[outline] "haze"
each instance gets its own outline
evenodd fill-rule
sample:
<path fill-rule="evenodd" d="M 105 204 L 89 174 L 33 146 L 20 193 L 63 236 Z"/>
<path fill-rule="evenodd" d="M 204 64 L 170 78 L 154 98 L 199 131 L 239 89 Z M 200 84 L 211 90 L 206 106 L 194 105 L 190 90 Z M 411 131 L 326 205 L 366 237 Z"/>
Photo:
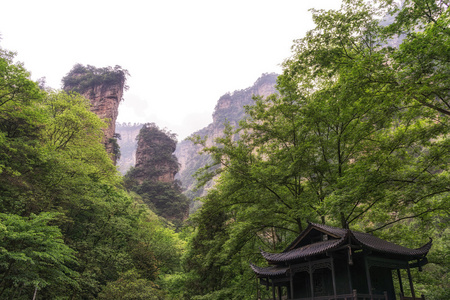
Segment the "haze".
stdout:
<path fill-rule="evenodd" d="M 314 2 L 289 0 L 277 1 L 178 1 L 84 1 L 8 1 L 2 4 L 3 13 L 0 21 L 1 47 L 18 52 L 16 59 L 24 64 L 34 80 L 45 76 L 48 87 L 61 89 L 61 78 L 77 63 L 99 67 L 119 65 L 128 70 L 131 75 L 128 79 L 129 88 L 119 109 L 118 122 L 153 122 L 177 134 L 180 140 L 209 124 L 216 102 L 223 93 L 248 88 L 264 73 L 281 72 L 280 64 L 291 55 L 290 49 L 294 39 L 301 38 L 313 25 L 309 8 L 338 8 L 341 1 L 319 0 Z"/>

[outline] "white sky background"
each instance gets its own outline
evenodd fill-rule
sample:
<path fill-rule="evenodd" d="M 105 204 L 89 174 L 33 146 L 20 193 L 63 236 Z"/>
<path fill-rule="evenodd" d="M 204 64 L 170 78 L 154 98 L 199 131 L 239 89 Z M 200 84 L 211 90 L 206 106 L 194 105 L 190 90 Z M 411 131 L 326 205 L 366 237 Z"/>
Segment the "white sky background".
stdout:
<path fill-rule="evenodd" d="M 23 62 L 27 70 L 32 73 L 32 79 L 46 77 L 47 85 L 56 89 L 61 89 L 61 80 L 76 63 L 101 67 L 120 65 L 130 73 L 127 83 L 129 87 L 119 108 L 118 122 L 144 123 L 152 122 L 177 134 L 180 140 L 211 123 L 213 110 L 218 99 L 224 94 L 249 87 L 264 73 L 281 73 L 281 62 L 290 56 L 294 39 L 303 37 L 306 32 L 314 27 L 309 8 L 338 8 L 341 0 L 318 0 L 314 1 L 294 0 L 230 0 L 226 1 L 174 0 L 129 0 L 125 1 L 87 0 L 72 1 L 64 0 L 4 0 L 1 6 L 2 12 L 0 19 L 0 47 L 17 52 L 16 60 Z"/>

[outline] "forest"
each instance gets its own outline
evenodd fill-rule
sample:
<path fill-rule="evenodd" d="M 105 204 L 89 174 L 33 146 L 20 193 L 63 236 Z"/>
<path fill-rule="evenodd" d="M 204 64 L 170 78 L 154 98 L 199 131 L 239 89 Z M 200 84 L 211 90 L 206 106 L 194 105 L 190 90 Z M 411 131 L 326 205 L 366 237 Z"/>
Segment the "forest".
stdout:
<path fill-rule="evenodd" d="M 156 206 L 169 194 L 181 198 L 179 185 L 164 191 L 165 186 L 148 184 L 138 186 L 119 174 L 101 141 L 106 123 L 89 110 L 89 100 L 76 93 L 47 88 L 30 79 L 30 74 L 9 50 L 0 48 L 0 299 L 249 299 L 271 299 L 270 291 L 260 287 L 248 262 L 264 264 L 260 251 L 281 252 L 312 222 L 365 232 L 410 248 L 417 248 L 432 239 L 433 244 L 422 272 L 412 269 L 417 295 L 424 294 L 427 299 L 450 299 L 450 175 L 450 13 L 448 0 L 405 0 L 401 7 L 391 0 L 376 1 L 344 0 L 340 10 L 311 10 L 316 27 L 294 42 L 291 56 L 283 62 L 283 72 L 277 79 L 277 93 L 265 98 L 255 96 L 253 105 L 246 106 L 246 117 L 236 126 L 228 125 L 214 146 L 203 146 L 203 152 L 213 161 L 196 173 L 199 188 L 213 180 L 215 185 L 201 199 L 203 206 L 187 219 L 174 225 Z M 114 81 L 108 74 L 125 69 L 102 69 L 101 76 Z M 203 139 L 192 137 L 192 141 L 201 145 Z"/>

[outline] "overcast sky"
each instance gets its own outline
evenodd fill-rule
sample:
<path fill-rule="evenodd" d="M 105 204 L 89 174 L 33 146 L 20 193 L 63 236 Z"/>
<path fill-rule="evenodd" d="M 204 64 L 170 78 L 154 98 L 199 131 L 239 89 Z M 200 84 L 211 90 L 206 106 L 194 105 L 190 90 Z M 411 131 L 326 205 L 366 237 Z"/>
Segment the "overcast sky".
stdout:
<path fill-rule="evenodd" d="M 130 73 L 128 80 L 129 89 L 124 96 L 124 101 L 119 108 L 118 122 L 152 122 L 177 134 L 180 140 L 211 123 L 213 110 L 218 99 L 225 93 L 250 87 L 263 73 L 281 72 L 281 62 L 290 56 L 294 39 L 300 38 L 314 26 L 308 8 L 339 8 L 340 0 L 317 0 L 313 1 L 295 0 L 229 0 L 225 1 L 173 0 L 141 0 L 114 1 L 110 0 L 53 0 L 5 0 L 2 4 L 2 14 L 0 21 L 0 47 L 17 52 L 16 60 L 23 62 L 27 70 L 32 73 L 32 79 L 46 77 L 47 85 L 56 89 L 61 89 L 61 80 L 76 63 L 101 67 L 120 65 Z"/>

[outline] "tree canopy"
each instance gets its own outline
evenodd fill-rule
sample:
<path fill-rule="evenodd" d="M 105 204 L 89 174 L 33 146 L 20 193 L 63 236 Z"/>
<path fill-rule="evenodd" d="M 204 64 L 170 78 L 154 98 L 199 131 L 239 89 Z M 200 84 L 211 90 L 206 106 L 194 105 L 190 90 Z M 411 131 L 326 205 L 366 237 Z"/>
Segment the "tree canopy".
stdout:
<path fill-rule="evenodd" d="M 371 4 L 364 1 L 344 1 L 339 10 L 312 10 L 316 27 L 294 43 L 292 56 L 285 61 L 283 74 L 278 77 L 277 88 L 279 93 L 266 98 L 256 97 L 254 105 L 246 107 L 247 117 L 236 127 L 229 126 L 223 138 L 216 139 L 217 145 L 203 149 L 214 158 L 217 169 L 205 170 L 200 180 L 216 179 L 215 189 L 204 200 L 204 206 L 196 219 L 198 230 L 192 241 L 192 260 L 186 267 L 198 277 L 193 282 L 203 285 L 201 295 L 217 295 L 216 287 L 229 294 L 223 297 L 245 299 L 245 293 L 254 295 L 256 287 L 251 285 L 244 287 L 228 278 L 239 278 L 250 281 L 253 276 L 246 265 L 249 259 L 258 261 L 258 247 L 271 252 L 283 250 L 309 221 L 363 230 L 411 247 L 422 245 L 430 236 L 440 241 L 449 218 L 449 165 L 448 70 L 448 3 L 444 1 L 406 1 L 401 8 L 388 1 Z M 433 292 L 436 281 L 421 281 L 421 289 L 439 299 L 446 295 Z M 213 280 L 204 280 L 209 270 L 219 276 Z M 211 220 L 217 221 L 216 227 L 204 227 Z M 226 224 L 225 229 L 213 230 Z M 441 275 L 447 278 L 445 270 Z"/>
<path fill-rule="evenodd" d="M 138 200 L 129 195 L 123 187 L 123 182 L 102 144 L 102 129 L 107 125 L 89 110 L 89 100 L 76 93 L 61 91 L 41 90 L 36 82 L 30 81 L 29 74 L 20 63 L 14 63 L 14 53 L 0 49 L 0 269 L 0 297 L 7 299 L 31 299 L 36 295 L 38 299 L 94 299 L 109 294 L 114 283 L 135 285 L 150 284 L 159 296 L 166 294 L 159 286 L 164 274 L 178 271 L 183 244 L 174 232 L 166 227 L 163 221 Z M 117 73 L 123 72 L 116 68 Z"/>

